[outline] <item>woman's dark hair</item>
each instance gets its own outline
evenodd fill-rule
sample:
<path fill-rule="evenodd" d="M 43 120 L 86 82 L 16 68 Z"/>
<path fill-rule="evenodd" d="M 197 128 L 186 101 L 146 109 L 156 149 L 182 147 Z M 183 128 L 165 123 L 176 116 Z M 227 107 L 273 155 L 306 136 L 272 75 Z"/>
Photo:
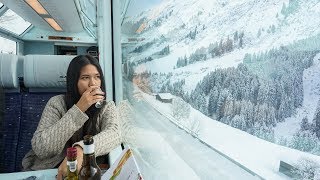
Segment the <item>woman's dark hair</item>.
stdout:
<path fill-rule="evenodd" d="M 67 92 L 65 98 L 66 105 L 68 110 L 75 104 L 78 102 L 81 96 L 78 90 L 78 82 L 82 68 L 87 65 L 92 65 L 96 67 L 100 75 L 101 85 L 100 87 L 103 92 L 105 92 L 105 86 L 103 73 L 99 63 L 97 59 L 96 59 L 90 55 L 80 55 L 71 60 L 67 72 Z M 69 146 L 78 141 L 82 140 L 83 136 L 87 134 L 93 135 L 97 134 L 96 126 L 97 118 L 98 115 L 100 111 L 101 110 L 94 107 L 96 106 L 92 105 L 85 113 L 87 114 L 89 118 L 83 126 L 82 128 L 81 128 L 76 132 L 74 134 L 69 140 L 67 144 Z"/>

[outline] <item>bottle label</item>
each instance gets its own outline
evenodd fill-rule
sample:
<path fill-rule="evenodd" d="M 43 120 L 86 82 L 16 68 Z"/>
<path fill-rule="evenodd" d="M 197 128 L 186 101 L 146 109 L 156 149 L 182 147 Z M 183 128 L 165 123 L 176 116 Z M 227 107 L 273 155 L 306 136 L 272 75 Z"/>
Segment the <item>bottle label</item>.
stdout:
<path fill-rule="evenodd" d="M 93 154 L 94 152 L 94 144 L 90 144 L 92 145 L 84 145 L 83 152 L 85 154 Z"/>
<path fill-rule="evenodd" d="M 75 172 L 77 168 L 77 160 L 73 161 L 67 161 L 67 165 L 69 168 L 70 172 Z"/>

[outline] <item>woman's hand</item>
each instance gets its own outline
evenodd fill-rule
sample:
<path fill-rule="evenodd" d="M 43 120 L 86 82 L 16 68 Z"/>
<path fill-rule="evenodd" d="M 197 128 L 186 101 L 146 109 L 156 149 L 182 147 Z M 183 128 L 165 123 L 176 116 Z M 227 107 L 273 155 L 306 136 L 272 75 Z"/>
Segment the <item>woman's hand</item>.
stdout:
<path fill-rule="evenodd" d="M 65 157 L 65 158 L 58 168 L 57 180 L 63 180 L 65 176 L 66 178 L 67 174 L 67 157 Z"/>
<path fill-rule="evenodd" d="M 67 175 L 67 157 L 65 157 L 65 158 L 58 168 L 57 180 L 63 180 Z M 75 146 L 75 147 L 77 150 L 77 168 L 78 172 L 79 172 L 82 165 L 83 159 L 83 149 L 79 146 Z"/>
<path fill-rule="evenodd" d="M 82 95 L 78 102 L 76 104 L 79 109 L 83 112 L 85 112 L 91 105 L 96 103 L 96 102 L 104 100 L 104 95 L 105 93 L 101 91 L 99 86 L 90 86 Z"/>
<path fill-rule="evenodd" d="M 78 174 L 82 165 L 83 159 L 83 150 L 80 146 L 76 145 L 77 146 L 73 146 L 77 149 L 77 164 Z"/>

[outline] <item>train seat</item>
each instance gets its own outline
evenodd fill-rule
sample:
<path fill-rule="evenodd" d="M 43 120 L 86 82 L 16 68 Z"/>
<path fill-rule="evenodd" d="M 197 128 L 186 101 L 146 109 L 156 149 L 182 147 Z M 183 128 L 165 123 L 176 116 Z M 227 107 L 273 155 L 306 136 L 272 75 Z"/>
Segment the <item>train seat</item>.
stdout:
<path fill-rule="evenodd" d="M 74 56 L 43 55 L 28 55 L 24 57 L 23 70 L 24 84 L 28 91 L 23 93 L 22 94 L 21 121 L 19 137 L 19 141 L 17 146 L 16 165 L 16 171 L 22 171 L 22 165 L 21 163 L 24 156 L 31 148 L 31 139 L 37 127 L 39 121 L 41 117 L 42 112 L 48 100 L 52 97 L 59 94 L 65 93 L 66 89 L 66 78 L 65 80 L 68 65 Z"/>
<path fill-rule="evenodd" d="M 16 161 L 17 143 L 18 145 L 21 117 L 21 96 L 18 77 L 18 74 L 22 73 L 17 71 L 23 68 L 17 68 L 20 60 L 19 56 L 11 54 L 0 54 L 0 126 L 0 172 L 15 172 Z"/>

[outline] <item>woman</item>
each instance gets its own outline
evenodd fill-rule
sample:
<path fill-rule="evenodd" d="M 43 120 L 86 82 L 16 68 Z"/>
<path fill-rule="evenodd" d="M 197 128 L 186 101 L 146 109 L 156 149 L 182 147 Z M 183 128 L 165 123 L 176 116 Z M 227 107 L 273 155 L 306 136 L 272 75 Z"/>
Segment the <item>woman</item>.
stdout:
<path fill-rule="evenodd" d="M 103 73 L 97 60 L 89 55 L 81 55 L 74 58 L 70 63 L 67 72 L 67 91 L 66 95 L 58 95 L 51 98 L 48 102 L 44 110 L 37 128 L 31 141 L 32 145 L 32 150 L 26 154 L 22 162 L 24 170 L 33 170 L 53 168 L 58 167 L 58 177 L 59 179 L 66 174 L 67 167 L 66 162 L 66 148 L 73 146 L 77 148 L 77 152 L 78 169 L 80 169 L 82 162 L 82 150 L 83 144 L 82 139 L 84 135 L 89 134 L 94 135 L 95 149 L 95 153 L 96 157 L 102 156 L 107 154 L 121 143 L 119 121 L 116 114 L 116 109 L 114 103 L 110 101 L 100 109 L 95 108 L 95 103 L 104 99 L 104 94 L 98 89 L 100 88 L 104 93 L 105 87 Z"/>

